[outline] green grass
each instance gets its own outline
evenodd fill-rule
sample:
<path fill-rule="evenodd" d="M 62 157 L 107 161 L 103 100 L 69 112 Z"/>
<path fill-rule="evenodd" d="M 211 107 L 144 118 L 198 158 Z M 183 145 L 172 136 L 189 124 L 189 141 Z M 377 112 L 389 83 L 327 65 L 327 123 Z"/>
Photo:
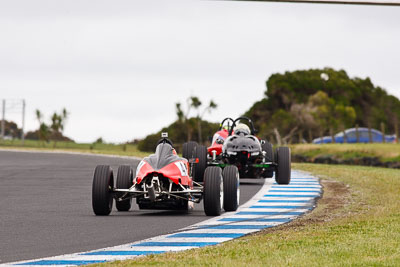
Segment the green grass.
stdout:
<path fill-rule="evenodd" d="M 268 266 L 400 266 L 400 174 L 399 170 L 356 166 L 300 164 L 293 164 L 293 168 L 309 171 L 321 177 L 324 185 L 324 197 L 320 200 L 317 208 L 312 212 L 290 223 L 215 246 L 175 253 L 168 253 L 143 257 L 134 260 L 110 263 L 106 265 L 117 266 Z M 96 266 L 105 266 L 100 264 Z"/>
<path fill-rule="evenodd" d="M 132 156 L 143 157 L 148 155 L 150 153 L 139 151 L 136 145 L 126 144 L 118 144 L 88 143 L 80 143 L 60 141 L 55 144 L 54 145 L 54 141 L 47 142 L 43 142 L 34 140 L 25 140 L 24 144 L 22 144 L 21 140 L 2 140 L 0 143 L 0 148 L 13 149 L 35 150 L 52 151 L 59 151 L 78 152 L 82 153 L 105 154 L 115 155 Z"/>
<path fill-rule="evenodd" d="M 380 144 L 374 143 L 376 144 L 321 144 L 323 145 L 315 144 L 299 144 L 290 146 L 293 154 L 297 154 L 306 156 L 312 158 L 319 156 L 326 155 L 336 156 L 335 157 L 343 159 L 355 158 L 368 157 L 377 157 L 384 162 L 389 161 L 395 161 L 400 159 L 400 144 Z"/>

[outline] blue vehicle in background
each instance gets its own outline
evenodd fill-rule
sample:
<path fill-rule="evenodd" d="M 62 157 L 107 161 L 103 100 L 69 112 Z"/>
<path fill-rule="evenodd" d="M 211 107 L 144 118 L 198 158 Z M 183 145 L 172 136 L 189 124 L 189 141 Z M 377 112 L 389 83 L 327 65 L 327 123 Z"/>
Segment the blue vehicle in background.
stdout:
<path fill-rule="evenodd" d="M 337 133 L 334 137 L 335 143 L 357 143 L 357 128 L 351 128 L 341 132 Z M 386 143 L 394 143 L 396 139 L 396 135 L 384 135 L 379 131 L 375 129 L 371 129 L 371 138 L 372 138 L 371 142 L 376 143 L 382 143 L 384 139 Z M 369 143 L 370 139 L 369 128 L 358 127 L 358 143 Z M 323 144 L 332 143 L 332 136 L 325 136 L 318 138 L 314 139 L 312 143 L 317 144 Z"/>

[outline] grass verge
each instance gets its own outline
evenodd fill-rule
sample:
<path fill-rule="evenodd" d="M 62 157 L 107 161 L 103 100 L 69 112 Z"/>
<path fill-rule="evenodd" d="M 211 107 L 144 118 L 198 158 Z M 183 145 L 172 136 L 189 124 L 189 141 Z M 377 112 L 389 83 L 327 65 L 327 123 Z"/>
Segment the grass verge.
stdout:
<path fill-rule="evenodd" d="M 74 152 L 85 153 L 102 154 L 113 155 L 128 156 L 145 157 L 150 153 L 139 151 L 136 145 L 128 144 L 118 144 L 90 143 L 80 143 L 60 141 L 55 144 L 54 141 L 46 142 L 37 141 L 33 140 L 25 140 L 23 146 L 20 140 L 4 140 L 0 142 L 0 148 L 8 149 L 25 150 L 55 151 L 61 151 Z"/>
<path fill-rule="evenodd" d="M 301 164 L 293 164 L 294 168 L 307 171 L 319 176 L 324 186 L 324 196 L 319 201 L 318 207 L 312 212 L 290 223 L 215 246 L 175 253 L 168 253 L 143 257 L 128 261 L 119 261 L 107 264 L 113 266 L 243 266 L 400 266 L 400 174 L 399 170 L 357 166 Z M 105 264 L 97 264 L 101 267 Z"/>
<path fill-rule="evenodd" d="M 384 144 L 375 143 L 371 144 L 305 144 L 291 145 L 291 149 L 293 154 L 302 155 L 314 159 L 317 157 L 327 155 L 335 157 L 344 160 L 352 158 L 373 157 L 379 158 L 382 162 L 395 161 L 400 159 L 400 144 L 390 144 L 386 143 Z"/>

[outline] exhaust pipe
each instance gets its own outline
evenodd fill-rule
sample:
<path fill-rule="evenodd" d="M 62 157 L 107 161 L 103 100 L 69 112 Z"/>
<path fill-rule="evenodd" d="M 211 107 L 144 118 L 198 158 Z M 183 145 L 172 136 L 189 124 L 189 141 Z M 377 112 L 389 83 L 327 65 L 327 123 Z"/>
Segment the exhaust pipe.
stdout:
<path fill-rule="evenodd" d="M 147 190 L 149 198 L 153 203 L 156 199 L 156 196 L 153 184 L 152 185 L 147 187 Z"/>

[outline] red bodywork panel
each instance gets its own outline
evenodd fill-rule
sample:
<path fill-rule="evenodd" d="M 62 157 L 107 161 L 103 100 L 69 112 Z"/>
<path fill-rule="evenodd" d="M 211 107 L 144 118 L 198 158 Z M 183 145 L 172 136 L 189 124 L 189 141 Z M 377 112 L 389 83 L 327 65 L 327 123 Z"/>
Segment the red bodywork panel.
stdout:
<path fill-rule="evenodd" d="M 223 144 L 218 144 L 217 141 L 219 139 L 223 139 L 221 140 L 225 141 L 229 134 L 228 130 L 224 129 L 219 131 L 218 131 L 214 134 L 211 146 L 209 147 L 208 148 L 208 152 L 211 157 L 212 155 L 212 151 L 214 150 L 216 151 L 216 155 L 218 155 L 222 153 L 222 150 Z"/>
<path fill-rule="evenodd" d="M 189 175 L 189 164 L 187 160 L 178 160 L 167 165 L 161 169 L 155 171 L 149 163 L 144 160 L 142 160 L 139 164 L 137 168 L 136 179 L 135 177 L 137 183 L 141 183 L 144 177 L 148 175 L 153 173 L 153 175 L 160 174 L 168 178 L 176 184 L 179 184 L 179 180 L 182 185 L 188 185 L 191 189 L 193 185 L 192 179 Z"/>

